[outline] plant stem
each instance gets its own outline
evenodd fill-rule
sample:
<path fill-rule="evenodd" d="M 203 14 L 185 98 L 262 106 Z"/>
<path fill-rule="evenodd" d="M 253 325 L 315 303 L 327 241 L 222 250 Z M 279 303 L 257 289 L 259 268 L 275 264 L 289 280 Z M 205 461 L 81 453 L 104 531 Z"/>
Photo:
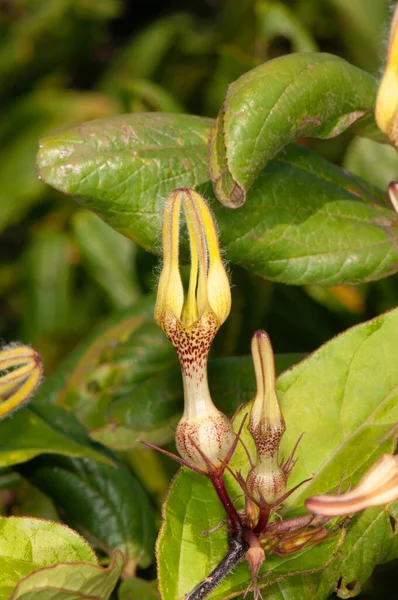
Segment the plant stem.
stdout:
<path fill-rule="evenodd" d="M 231 526 L 234 532 L 239 533 L 242 529 L 243 525 L 240 517 L 233 503 L 230 498 L 224 482 L 222 474 L 216 473 L 212 476 L 210 476 L 212 483 L 222 505 L 228 517 Z"/>
<path fill-rule="evenodd" d="M 229 548 L 227 554 L 205 580 L 201 582 L 189 593 L 184 598 L 184 600 L 204 600 L 221 582 L 235 567 L 243 558 L 248 548 L 248 544 L 240 539 L 240 537 L 235 534 L 231 534 L 229 538 Z"/>

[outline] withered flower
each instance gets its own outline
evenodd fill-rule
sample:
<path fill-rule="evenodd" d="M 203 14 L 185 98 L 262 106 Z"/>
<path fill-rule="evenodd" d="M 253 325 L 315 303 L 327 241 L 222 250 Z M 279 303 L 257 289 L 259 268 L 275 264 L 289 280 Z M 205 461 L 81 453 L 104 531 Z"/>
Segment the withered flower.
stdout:
<path fill-rule="evenodd" d="M 384 454 L 361 479 L 357 487 L 347 492 L 337 495 L 315 495 L 307 499 L 305 503 L 307 510 L 316 515 L 331 517 L 349 515 L 374 506 L 380 506 L 389 503 L 398 499 L 398 456 L 394 455 Z"/>

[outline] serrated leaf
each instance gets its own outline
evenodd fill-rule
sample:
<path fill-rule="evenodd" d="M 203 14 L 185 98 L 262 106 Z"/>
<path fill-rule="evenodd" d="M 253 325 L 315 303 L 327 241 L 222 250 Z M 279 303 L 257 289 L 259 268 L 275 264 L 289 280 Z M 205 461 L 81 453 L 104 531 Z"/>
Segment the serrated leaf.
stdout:
<path fill-rule="evenodd" d="M 149 499 L 140 484 L 128 469 L 119 463 L 115 467 L 84 458 L 79 460 L 56 456 L 45 456 L 22 466 L 20 470 L 25 477 L 53 500 L 56 506 L 73 526 L 91 537 L 110 554 L 112 550 L 121 550 L 126 558 L 126 572 L 130 573 L 137 564 L 146 567 L 152 562 L 154 541 L 156 533 L 154 512 Z"/>
<path fill-rule="evenodd" d="M 396 224 L 395 214 L 382 206 L 389 206 L 386 196 L 374 187 L 331 164 L 312 152 L 296 146 L 289 146 L 267 165 L 250 190 L 250 206 L 245 206 L 239 211 L 227 211 L 216 202 L 210 202 L 218 225 L 221 244 L 225 247 L 227 259 L 263 277 L 289 284 L 328 284 L 356 283 L 380 278 L 396 270 L 398 257 L 386 232 Z M 206 143 L 212 122 L 208 119 L 184 115 L 138 114 L 93 121 L 44 140 L 37 159 L 40 174 L 46 182 L 62 191 L 79 196 L 86 206 L 99 215 L 113 227 L 149 250 L 158 250 L 164 199 L 176 187 L 194 187 L 208 198 L 212 196 L 206 173 Z"/>
<path fill-rule="evenodd" d="M 245 203 L 247 192 L 265 165 L 289 143 L 302 136 L 325 139 L 337 136 L 355 122 L 373 111 L 378 82 L 372 76 L 334 55 L 307 52 L 286 55 L 270 61 L 246 73 L 229 87 L 226 98 L 214 126 L 209 144 L 209 173 L 216 195 L 222 204 L 231 207 L 238 207 Z"/>
<path fill-rule="evenodd" d="M 308 358 L 279 377 L 277 387 L 287 428 L 280 450 L 285 457 L 289 456 L 299 436 L 305 432 L 299 448 L 299 460 L 289 480 L 290 488 L 310 477 L 285 503 L 284 518 L 302 508 L 306 498 L 315 493 L 323 493 L 356 484 L 365 471 L 381 454 L 394 450 L 394 442 L 390 434 L 398 419 L 398 364 L 396 360 L 395 341 L 398 335 L 398 309 L 353 328 L 334 339 Z M 226 549 L 226 532 L 214 532 L 203 540 L 199 531 L 213 527 L 223 518 L 223 511 L 208 481 L 199 475 L 183 470 L 173 483 L 165 507 L 165 520 L 158 543 L 159 579 L 164 600 L 179 598 L 207 575 L 221 559 Z M 341 552 L 351 560 L 347 567 L 350 578 L 362 581 L 369 575 L 375 564 L 398 556 L 397 533 L 393 534 L 386 512 L 379 511 L 380 521 L 374 528 L 363 526 L 369 516 L 366 512 L 351 523 Z M 210 598 L 228 597 L 243 592 L 249 583 L 248 568 L 242 564 Z M 333 563 L 324 572 L 324 582 L 314 600 L 324 600 L 344 571 L 344 559 L 333 572 Z M 297 558 L 300 572 L 317 566 L 325 568 L 325 563 L 317 562 L 324 552 L 321 545 L 304 552 Z M 270 556 L 261 572 L 265 572 L 275 564 L 295 575 L 294 554 L 284 560 Z M 245 477 L 250 467 L 245 452 L 239 446 L 231 464 Z M 228 477 L 232 499 L 241 494 L 235 482 Z M 242 438 L 249 450 L 253 453 L 253 442 L 245 429 Z M 273 585 L 273 576 L 272 572 L 261 584 Z M 373 548 L 372 554 L 364 554 L 367 547 Z M 237 426 L 247 408 L 236 421 Z"/>
<path fill-rule="evenodd" d="M 87 600 L 108 600 L 119 578 L 124 562 L 121 552 L 115 552 L 110 565 L 106 568 L 84 563 L 72 564 L 60 564 L 47 568 L 42 568 L 21 580 L 14 589 L 8 600 Z"/>
<path fill-rule="evenodd" d="M 43 419 L 32 408 L 23 408 L 10 417 L 0 422 L 0 467 L 4 467 L 23 463 L 43 453 L 54 453 L 69 456 L 78 457 L 85 456 L 108 463 L 109 459 L 86 444 L 80 443 L 51 425 Z"/>
<path fill-rule="evenodd" d="M 5 600 L 19 580 L 35 570 L 62 562 L 86 562 L 96 566 L 97 560 L 93 551 L 88 544 L 82 537 L 65 525 L 39 519 L 20 517 L 0 517 L 0 600 Z"/>

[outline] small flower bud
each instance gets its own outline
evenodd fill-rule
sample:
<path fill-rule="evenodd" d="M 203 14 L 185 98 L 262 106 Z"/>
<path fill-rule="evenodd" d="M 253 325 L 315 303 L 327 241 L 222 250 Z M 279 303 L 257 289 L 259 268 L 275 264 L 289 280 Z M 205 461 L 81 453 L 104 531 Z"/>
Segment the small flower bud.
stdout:
<path fill-rule="evenodd" d="M 176 349 L 182 369 L 184 392 L 184 414 L 176 430 L 176 445 L 181 456 L 193 465 L 203 469 L 206 465 L 196 446 L 216 467 L 225 458 L 235 438 L 231 423 L 214 405 L 210 396 L 207 378 L 207 363 L 210 347 L 218 329 L 228 316 L 231 302 L 229 282 L 221 259 L 214 222 L 204 199 L 194 191 L 186 188 L 173 191 L 166 202 L 163 223 L 163 263 L 155 309 L 155 319 Z M 186 218 L 191 254 L 191 270 L 186 300 L 179 269 L 179 225 L 181 204 Z"/>
<path fill-rule="evenodd" d="M 257 393 L 252 406 L 248 428 L 254 440 L 257 456 L 256 464 L 249 473 L 246 482 L 247 488 L 253 499 L 261 505 L 272 504 L 286 492 L 286 475 L 279 464 L 278 455 L 280 440 L 285 430 L 285 426 L 275 388 L 275 371 L 272 347 L 268 336 L 264 330 L 258 330 L 252 338 L 252 354 L 256 379 Z"/>
<path fill-rule="evenodd" d="M 352 514 L 373 506 L 378 506 L 390 503 L 398 499 L 398 456 L 386 454 L 380 458 L 362 478 L 357 487 L 345 493 L 338 495 L 316 495 L 307 499 L 305 503 L 307 510 L 314 514 L 327 517 L 343 516 Z"/>
<path fill-rule="evenodd" d="M 40 381 L 42 373 L 42 364 L 39 356 L 36 351 L 29 347 L 21 345 L 5 346 L 0 352 L 0 372 L 3 371 L 0 375 L 0 418 L 9 414 L 21 407 L 33 393 Z"/>

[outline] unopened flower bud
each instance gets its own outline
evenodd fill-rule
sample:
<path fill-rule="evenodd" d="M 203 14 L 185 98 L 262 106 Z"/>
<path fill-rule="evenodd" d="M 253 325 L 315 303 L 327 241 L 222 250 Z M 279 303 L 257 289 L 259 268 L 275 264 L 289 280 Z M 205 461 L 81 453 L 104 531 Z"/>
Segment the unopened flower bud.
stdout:
<path fill-rule="evenodd" d="M 279 465 L 278 456 L 280 441 L 285 430 L 285 425 L 275 388 L 275 368 L 272 347 L 268 336 L 264 330 L 258 330 L 252 338 L 252 354 L 256 379 L 257 392 L 252 407 L 248 427 L 255 443 L 257 458 L 255 465 L 249 473 L 246 482 L 247 488 L 253 499 L 261 505 L 275 503 L 286 491 L 286 474 Z"/>
<path fill-rule="evenodd" d="M 386 69 L 380 84 L 377 97 L 375 115 L 378 126 L 390 139 L 396 148 L 398 145 L 398 6 L 395 10 L 391 28 Z"/>
<path fill-rule="evenodd" d="M 163 266 L 160 278 L 155 313 L 155 319 L 175 347 L 181 365 L 184 389 L 184 412 L 176 431 L 176 443 L 179 453 L 185 460 L 199 468 L 205 468 L 205 463 L 196 445 L 216 467 L 227 454 L 235 438 L 231 423 L 214 405 L 210 396 L 207 378 L 207 363 L 210 347 L 218 329 L 228 316 L 231 303 L 229 282 L 221 259 L 214 222 L 204 199 L 194 190 L 184 188 L 173 191 L 166 202 L 163 223 Z M 186 300 L 179 270 L 179 227 L 181 204 L 185 215 L 189 237 L 191 256 L 191 270 Z"/>
<path fill-rule="evenodd" d="M 386 454 L 380 458 L 362 478 L 357 487 L 345 493 L 338 495 L 316 495 L 307 499 L 305 503 L 307 510 L 314 514 L 329 517 L 349 515 L 374 506 L 380 506 L 394 501 L 398 499 L 398 456 Z"/>
<path fill-rule="evenodd" d="M 3 348 L 0 352 L 0 418 L 11 413 L 21 407 L 29 398 L 36 388 L 40 381 L 42 373 L 42 365 L 39 354 L 30 347 L 22 345 L 11 345 Z"/>

